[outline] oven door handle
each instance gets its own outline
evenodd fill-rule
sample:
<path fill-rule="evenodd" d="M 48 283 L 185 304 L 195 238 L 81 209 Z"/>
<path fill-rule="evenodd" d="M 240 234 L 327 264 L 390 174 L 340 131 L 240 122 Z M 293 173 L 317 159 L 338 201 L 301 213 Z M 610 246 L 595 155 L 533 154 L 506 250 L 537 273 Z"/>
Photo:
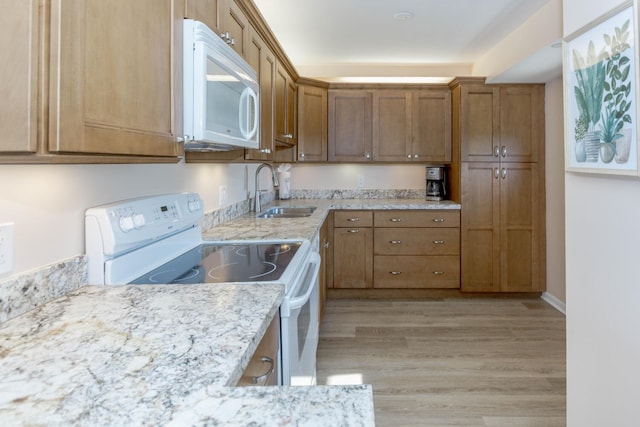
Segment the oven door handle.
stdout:
<path fill-rule="evenodd" d="M 313 271 L 312 278 L 309 282 L 305 284 L 307 286 L 305 290 L 303 295 L 296 296 L 290 300 L 288 306 L 289 310 L 295 310 L 302 307 L 308 301 L 317 281 L 319 273 L 321 259 L 318 253 L 313 252 L 310 257 L 309 261 L 309 265 L 313 265 Z"/>

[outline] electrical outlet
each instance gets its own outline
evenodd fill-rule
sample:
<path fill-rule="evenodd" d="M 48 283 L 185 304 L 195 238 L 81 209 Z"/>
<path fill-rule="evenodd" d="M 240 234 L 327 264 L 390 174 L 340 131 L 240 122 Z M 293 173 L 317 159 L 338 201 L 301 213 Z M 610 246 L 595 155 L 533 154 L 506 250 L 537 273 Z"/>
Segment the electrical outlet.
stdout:
<path fill-rule="evenodd" d="M 5 223 L 0 225 L 0 274 L 5 273 L 11 272 L 13 268 L 13 231 L 14 223 Z"/>
<path fill-rule="evenodd" d="M 361 175 L 357 175 L 357 184 L 358 188 L 364 188 L 365 185 L 364 176 L 360 174 Z"/>
<path fill-rule="evenodd" d="M 226 205 L 227 203 L 227 187 L 224 185 L 220 185 L 219 188 L 219 205 L 222 206 Z"/>

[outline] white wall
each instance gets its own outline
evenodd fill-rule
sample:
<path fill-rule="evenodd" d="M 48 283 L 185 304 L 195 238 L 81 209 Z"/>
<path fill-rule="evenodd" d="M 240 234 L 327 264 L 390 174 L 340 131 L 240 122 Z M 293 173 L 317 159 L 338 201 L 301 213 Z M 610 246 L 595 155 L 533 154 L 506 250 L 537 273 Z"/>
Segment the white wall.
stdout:
<path fill-rule="evenodd" d="M 640 283 L 638 265 L 640 250 L 640 180 L 597 175 L 565 174 L 566 222 L 567 318 L 567 418 L 569 427 L 600 426 L 637 426 L 640 419 L 640 294 Z M 566 36 L 623 2 L 618 0 L 563 0 L 564 32 Z"/>
<path fill-rule="evenodd" d="M 545 138 L 546 144 L 545 163 L 546 177 L 546 231 L 547 251 L 546 255 L 547 269 L 547 293 L 561 301 L 566 303 L 565 280 L 565 211 L 564 200 L 565 196 L 564 181 L 564 137 L 563 114 L 563 87 L 561 77 L 547 83 L 545 89 L 545 117 L 546 133 Z"/>
<path fill-rule="evenodd" d="M 131 197 L 169 192 L 190 191 L 198 192 L 204 201 L 206 212 L 219 207 L 219 185 L 227 185 L 228 201 L 225 205 L 244 200 L 248 189 L 253 192 L 256 165 L 198 164 L 126 165 L 0 165 L 0 223 L 14 222 L 14 265 L 12 273 L 0 276 L 5 277 L 82 254 L 84 253 L 84 211 L 89 207 Z M 269 174 L 265 170 L 261 174 L 261 188 L 270 188 Z"/>

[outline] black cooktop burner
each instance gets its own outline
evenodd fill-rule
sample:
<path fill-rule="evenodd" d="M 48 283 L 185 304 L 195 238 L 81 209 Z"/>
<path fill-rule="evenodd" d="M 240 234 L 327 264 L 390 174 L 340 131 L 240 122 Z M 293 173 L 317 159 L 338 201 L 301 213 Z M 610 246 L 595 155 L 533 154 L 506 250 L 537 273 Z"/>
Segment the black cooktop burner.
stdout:
<path fill-rule="evenodd" d="M 272 281 L 278 280 L 302 243 L 297 241 L 286 243 L 230 244 L 204 244 L 176 258 L 131 282 L 133 284 L 177 284 L 237 282 Z"/>

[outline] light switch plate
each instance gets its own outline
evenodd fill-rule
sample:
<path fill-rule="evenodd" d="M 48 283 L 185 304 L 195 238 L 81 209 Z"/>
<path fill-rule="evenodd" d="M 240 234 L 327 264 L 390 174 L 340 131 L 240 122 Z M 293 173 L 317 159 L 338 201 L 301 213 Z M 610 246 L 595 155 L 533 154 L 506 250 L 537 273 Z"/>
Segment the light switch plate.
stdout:
<path fill-rule="evenodd" d="M 4 223 L 0 225 L 0 274 L 11 272 L 13 268 L 13 231 L 14 223 Z"/>
<path fill-rule="evenodd" d="M 364 175 L 359 174 L 361 175 L 357 175 L 357 184 L 358 188 L 364 188 L 365 184 L 364 177 Z"/>

